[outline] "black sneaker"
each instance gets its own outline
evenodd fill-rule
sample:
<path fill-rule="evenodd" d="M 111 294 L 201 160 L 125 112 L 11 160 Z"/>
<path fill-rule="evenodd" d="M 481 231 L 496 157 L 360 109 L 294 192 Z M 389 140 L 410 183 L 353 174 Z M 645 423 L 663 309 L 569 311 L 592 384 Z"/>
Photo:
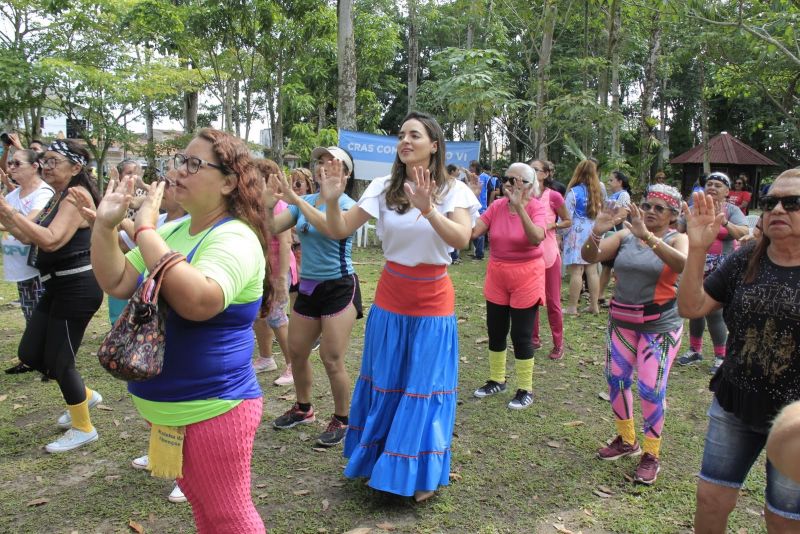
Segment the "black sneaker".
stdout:
<path fill-rule="evenodd" d="M 508 403 L 508 409 L 519 410 L 527 408 L 532 405 L 533 401 L 533 397 L 531 393 L 527 391 L 522 389 L 518 389 L 516 393 L 514 398 Z"/>
<path fill-rule="evenodd" d="M 482 398 L 496 394 L 505 391 L 507 386 L 505 382 L 501 383 L 492 380 L 488 380 L 485 385 L 479 388 L 475 391 L 473 395 L 478 398 Z"/>
<path fill-rule="evenodd" d="M 301 424 L 308 424 L 312 423 L 316 420 L 313 407 L 307 412 L 300 410 L 299 406 L 296 402 L 292 407 L 292 408 L 273 421 L 273 427 L 277 429 L 288 429 Z"/>
<path fill-rule="evenodd" d="M 36 370 L 21 362 L 20 363 L 12 367 L 5 370 L 5 374 L 17 374 L 29 372 Z"/>
<path fill-rule="evenodd" d="M 682 366 L 692 365 L 703 360 L 702 354 L 696 351 L 690 349 L 678 358 L 678 364 Z"/>
<path fill-rule="evenodd" d="M 333 415 L 325 431 L 317 438 L 317 444 L 324 447 L 331 447 L 339 444 L 344 440 L 348 426 L 344 424 Z"/>

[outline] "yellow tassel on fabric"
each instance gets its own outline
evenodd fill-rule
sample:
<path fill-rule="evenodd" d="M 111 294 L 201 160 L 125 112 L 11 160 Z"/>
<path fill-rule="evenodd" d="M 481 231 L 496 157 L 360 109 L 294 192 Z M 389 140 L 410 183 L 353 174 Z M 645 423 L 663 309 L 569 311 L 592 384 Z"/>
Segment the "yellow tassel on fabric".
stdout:
<path fill-rule="evenodd" d="M 506 364 L 506 350 L 500 351 L 493 351 L 489 350 L 489 366 L 490 370 L 489 379 L 499 383 L 504 383 L 506 380 L 505 376 Z"/>
<path fill-rule="evenodd" d="M 636 438 L 635 427 L 633 418 L 629 419 L 623 420 L 616 419 L 615 422 L 618 434 L 622 437 L 624 442 L 631 445 L 636 442 Z"/>
<path fill-rule="evenodd" d="M 67 407 L 71 417 L 71 426 L 83 432 L 91 432 L 94 428 L 91 422 L 89 414 L 89 396 L 81 403 L 74 405 L 68 405 Z"/>
<path fill-rule="evenodd" d="M 644 436 L 643 450 L 645 453 L 649 453 L 658 458 L 660 453 L 661 438 L 653 438 L 648 436 Z"/>
<path fill-rule="evenodd" d="M 152 424 L 148 453 L 149 457 L 148 468 L 153 476 L 161 478 L 172 479 L 182 478 L 183 447 L 185 427 L 174 427 Z"/>
<path fill-rule="evenodd" d="M 515 362 L 515 368 L 517 388 L 528 392 L 532 392 L 532 376 L 534 365 L 534 358 L 521 360 L 516 358 Z"/>

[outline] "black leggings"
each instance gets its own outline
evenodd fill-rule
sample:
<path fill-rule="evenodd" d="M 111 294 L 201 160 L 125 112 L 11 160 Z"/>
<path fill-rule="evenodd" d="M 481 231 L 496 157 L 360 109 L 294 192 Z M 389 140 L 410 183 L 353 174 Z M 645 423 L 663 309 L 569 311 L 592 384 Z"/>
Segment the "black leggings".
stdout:
<path fill-rule="evenodd" d="M 82 379 L 75 367 L 75 358 L 86 328 L 102 302 L 102 293 L 91 271 L 57 279 L 52 279 L 45 284 L 45 290 L 28 323 L 19 345 L 18 356 L 22 362 L 56 380 L 60 388 L 65 401 L 69 405 L 79 404 L 86 399 L 85 387 Z"/>
<path fill-rule="evenodd" d="M 524 360 L 533 358 L 534 352 L 532 341 L 532 334 L 538 305 L 523 309 L 518 309 L 486 301 L 487 319 L 487 327 L 489 339 L 489 350 L 496 352 L 506 350 L 507 344 L 506 340 L 510 329 L 511 338 L 516 360 Z"/>

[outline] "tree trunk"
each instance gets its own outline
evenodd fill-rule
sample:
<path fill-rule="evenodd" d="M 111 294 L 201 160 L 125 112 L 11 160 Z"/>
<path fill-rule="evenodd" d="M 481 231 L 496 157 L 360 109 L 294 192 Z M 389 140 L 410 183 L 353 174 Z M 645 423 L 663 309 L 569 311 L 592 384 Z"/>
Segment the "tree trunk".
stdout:
<path fill-rule="evenodd" d="M 229 133 L 233 131 L 233 111 L 234 81 L 231 77 L 224 81 L 223 90 L 224 91 L 223 98 L 223 130 Z"/>
<path fill-rule="evenodd" d="M 706 100 L 704 91 L 705 85 L 705 74 L 704 61 L 698 61 L 699 71 L 699 77 L 700 81 L 699 86 L 700 121 L 701 139 L 703 150 L 703 174 L 710 174 L 711 170 L 710 165 L 709 130 L 708 129 L 708 105 Z M 705 54 L 704 48 L 701 53 L 701 59 Z"/>
<path fill-rule="evenodd" d="M 467 140 L 475 140 L 475 116 L 474 109 L 471 109 L 467 116 L 465 128 L 465 134 L 464 138 Z M 471 13 L 468 13 L 469 20 L 468 22 L 466 40 L 466 49 L 472 49 L 474 40 L 474 25 Z"/>
<path fill-rule="evenodd" d="M 607 35 L 607 42 L 605 58 L 606 63 L 600 71 L 598 82 L 598 99 L 601 106 L 604 109 L 608 107 L 609 92 L 609 74 L 612 67 L 614 54 L 616 53 L 618 41 L 617 13 L 619 9 L 619 0 L 611 0 L 611 4 L 609 7 L 606 29 Z M 600 123 L 598 130 L 598 154 L 605 154 L 608 131 L 607 124 Z"/>
<path fill-rule="evenodd" d="M 620 66 L 619 47 L 615 45 L 611 58 L 611 109 L 614 119 L 611 130 L 611 149 L 612 155 L 617 156 L 621 155 L 621 144 L 619 132 L 620 127 L 620 123 L 617 118 L 620 112 L 620 87 L 619 74 Z M 616 22 L 615 26 L 619 29 L 621 21 L 621 15 L 619 7 L 615 14 Z"/>
<path fill-rule="evenodd" d="M 154 115 L 151 102 L 147 101 L 145 105 L 145 109 L 144 113 L 145 117 L 146 133 L 146 148 L 145 152 L 148 168 L 151 173 L 156 169 L 154 131 Z"/>
<path fill-rule="evenodd" d="M 238 81 L 232 85 L 232 110 L 231 114 L 232 118 L 232 122 L 236 136 L 241 138 L 241 125 L 240 102 L 240 85 Z"/>
<path fill-rule="evenodd" d="M 355 105 L 356 91 L 356 81 L 357 77 L 355 51 L 353 0 L 338 0 L 338 39 L 338 95 L 337 126 L 341 129 L 356 130 L 356 109 Z"/>
<path fill-rule="evenodd" d="M 667 122 L 667 102 L 665 97 L 668 83 L 668 79 L 665 75 L 661 80 L 660 87 L 660 92 L 661 96 L 659 110 L 659 130 L 658 137 L 660 145 L 656 162 L 656 168 L 659 170 L 663 170 L 665 162 L 668 156 L 669 151 L 668 146 L 668 133 L 666 128 Z"/>
<path fill-rule="evenodd" d="M 326 114 L 327 108 L 326 103 L 322 102 L 317 105 L 317 134 L 326 127 Z"/>
<path fill-rule="evenodd" d="M 273 129 L 273 152 L 275 156 L 275 161 L 281 166 L 283 166 L 284 156 L 283 122 L 284 98 L 282 86 L 279 86 L 277 91 L 276 110 L 276 117 Z"/>
<path fill-rule="evenodd" d="M 550 63 L 557 12 L 557 4 L 549 0 L 545 0 L 543 18 L 544 19 L 542 41 L 537 72 L 537 81 L 536 106 L 534 122 L 534 148 L 537 158 L 541 160 L 547 160 L 547 119 L 545 115 L 544 108 L 548 100 L 547 89 L 549 78 Z"/>
<path fill-rule="evenodd" d="M 408 3 L 409 14 L 408 19 L 408 34 L 409 39 L 408 50 L 408 112 L 416 110 L 416 103 L 418 79 L 419 48 L 418 39 L 418 31 L 416 15 L 417 5 L 416 0 L 409 0 Z"/>
<path fill-rule="evenodd" d="M 185 133 L 194 133 L 197 129 L 197 119 L 199 104 L 199 95 L 197 91 L 186 91 L 183 96 L 183 105 L 184 127 Z M 193 67 L 191 62 L 188 62 L 186 66 L 190 71 Z"/>
<path fill-rule="evenodd" d="M 645 64 L 643 90 L 640 99 L 641 107 L 640 128 L 640 162 L 639 177 L 641 185 L 649 182 L 650 140 L 651 131 L 648 122 L 652 109 L 653 96 L 656 86 L 656 73 L 660 52 L 661 27 L 660 22 L 660 12 L 656 12 L 652 17 L 648 56 Z"/>

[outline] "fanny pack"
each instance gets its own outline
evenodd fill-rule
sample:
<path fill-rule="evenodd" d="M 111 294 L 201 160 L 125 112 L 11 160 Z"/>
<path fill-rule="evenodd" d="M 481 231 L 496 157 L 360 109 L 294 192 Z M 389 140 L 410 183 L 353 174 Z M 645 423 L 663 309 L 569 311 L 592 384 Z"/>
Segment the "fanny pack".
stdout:
<path fill-rule="evenodd" d="M 633 324 L 641 324 L 657 320 L 661 317 L 662 313 L 674 307 L 676 299 L 672 299 L 662 304 L 651 303 L 645 304 L 624 304 L 612 299 L 610 309 L 610 316 L 617 321 Z"/>

